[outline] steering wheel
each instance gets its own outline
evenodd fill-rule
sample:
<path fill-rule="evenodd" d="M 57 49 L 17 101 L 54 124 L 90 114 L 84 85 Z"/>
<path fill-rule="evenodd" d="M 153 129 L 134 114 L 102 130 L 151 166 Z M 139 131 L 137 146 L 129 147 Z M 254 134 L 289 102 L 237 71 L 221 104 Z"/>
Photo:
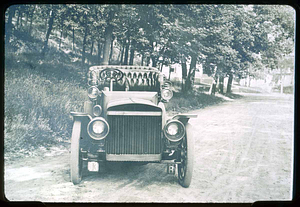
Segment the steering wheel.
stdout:
<path fill-rule="evenodd" d="M 113 68 L 108 68 L 103 70 L 102 70 L 99 75 L 102 80 L 113 81 L 118 81 L 122 79 L 124 75 L 124 74 L 121 70 Z"/>

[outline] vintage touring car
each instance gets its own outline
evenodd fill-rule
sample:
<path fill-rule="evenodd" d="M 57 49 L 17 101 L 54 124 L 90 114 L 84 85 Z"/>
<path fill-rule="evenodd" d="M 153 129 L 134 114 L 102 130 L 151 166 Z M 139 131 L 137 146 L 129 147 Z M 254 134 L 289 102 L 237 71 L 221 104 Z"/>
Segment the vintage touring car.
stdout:
<path fill-rule="evenodd" d="M 84 112 L 71 112 L 73 119 L 73 127 L 71 141 L 71 181 L 75 184 L 80 183 L 82 178 L 83 163 L 87 161 L 87 169 L 90 171 L 99 171 L 99 162 L 106 162 L 106 165 L 112 162 L 120 162 L 165 163 L 167 166 L 167 172 L 177 175 L 179 183 L 184 187 L 189 187 L 192 178 L 193 166 L 193 139 L 191 126 L 188 122 L 190 118 L 195 118 L 196 115 L 185 114 L 177 115 L 167 120 L 164 103 L 169 101 L 173 95 L 171 88 L 171 84 L 158 69 L 152 67 L 138 66 L 118 66 L 109 65 L 105 66 L 91 66 L 88 73 L 88 93 L 89 101 L 84 101 Z"/>

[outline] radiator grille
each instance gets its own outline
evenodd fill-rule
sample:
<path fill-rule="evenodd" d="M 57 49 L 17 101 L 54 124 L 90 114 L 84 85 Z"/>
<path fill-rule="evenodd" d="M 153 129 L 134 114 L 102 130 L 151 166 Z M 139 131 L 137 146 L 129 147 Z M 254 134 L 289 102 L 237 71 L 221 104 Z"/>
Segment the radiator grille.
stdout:
<path fill-rule="evenodd" d="M 112 116 L 108 116 L 108 120 L 110 127 L 110 133 L 106 139 L 106 150 L 107 154 L 160 154 L 161 152 L 161 116 L 121 116 L 116 115 Z"/>

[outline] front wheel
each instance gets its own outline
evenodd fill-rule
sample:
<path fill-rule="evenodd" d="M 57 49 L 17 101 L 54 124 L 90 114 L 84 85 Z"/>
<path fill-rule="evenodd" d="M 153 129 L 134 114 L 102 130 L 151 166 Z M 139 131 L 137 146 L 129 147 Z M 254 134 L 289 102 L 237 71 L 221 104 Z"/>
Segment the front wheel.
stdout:
<path fill-rule="evenodd" d="M 80 146 L 81 128 L 81 122 L 79 121 L 74 121 L 72 133 L 71 144 L 71 180 L 73 183 L 74 184 L 79 184 L 82 178 L 82 174 L 83 162 L 81 158 Z"/>
<path fill-rule="evenodd" d="M 180 185 L 186 188 L 190 186 L 191 181 L 193 172 L 193 167 L 194 147 L 194 140 L 192 132 L 192 126 L 188 123 L 187 122 L 186 129 L 186 135 L 183 139 L 181 145 L 181 149 L 180 147 L 181 153 L 180 155 L 181 159 L 181 164 L 178 164 L 178 181 Z"/>

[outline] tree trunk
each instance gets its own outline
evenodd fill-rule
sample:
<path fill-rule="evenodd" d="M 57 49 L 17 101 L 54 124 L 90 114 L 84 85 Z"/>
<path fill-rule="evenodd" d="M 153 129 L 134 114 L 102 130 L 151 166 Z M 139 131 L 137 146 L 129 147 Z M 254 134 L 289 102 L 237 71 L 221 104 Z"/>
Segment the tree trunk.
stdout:
<path fill-rule="evenodd" d="M 25 12 L 24 16 L 25 18 L 24 26 L 28 27 L 28 12 L 29 11 Z"/>
<path fill-rule="evenodd" d="M 94 46 L 94 42 L 92 38 L 91 43 L 92 41 L 91 46 L 90 55 L 92 58 Z"/>
<path fill-rule="evenodd" d="M 247 87 L 250 87 L 251 85 L 251 79 L 250 75 L 248 75 L 247 82 Z"/>
<path fill-rule="evenodd" d="M 20 11 L 20 30 L 22 28 L 23 24 L 23 12 Z"/>
<path fill-rule="evenodd" d="M 113 26 L 109 24 L 108 24 L 106 28 L 105 29 L 105 40 L 103 52 L 103 60 L 102 65 L 108 65 L 109 63 L 109 56 L 110 46 L 112 38 Z"/>
<path fill-rule="evenodd" d="M 17 11 L 19 12 L 17 12 L 18 14 L 17 20 L 16 23 L 16 29 L 19 29 L 20 15 L 20 9 L 19 7 Z"/>
<path fill-rule="evenodd" d="M 51 10 L 50 12 L 49 25 L 46 35 L 46 36 L 42 52 L 43 57 L 44 56 L 46 51 L 48 47 L 48 42 L 53 26 L 55 14 L 54 10 Z"/>
<path fill-rule="evenodd" d="M 64 16 L 62 17 L 61 18 L 60 24 L 61 32 L 59 43 L 59 50 L 61 47 L 63 37 L 64 27 L 64 19 L 65 17 Z"/>
<path fill-rule="evenodd" d="M 129 65 L 133 65 L 134 55 L 135 51 L 134 48 L 135 42 L 134 38 L 131 42 L 130 55 L 129 61 Z"/>
<path fill-rule="evenodd" d="M 11 6 L 9 9 L 8 16 L 9 14 L 8 19 L 6 26 L 6 35 L 5 40 L 8 45 L 9 43 L 12 32 L 13 25 L 12 22 L 12 18 L 15 12 L 15 6 Z"/>
<path fill-rule="evenodd" d="M 60 50 L 63 36 L 63 26 L 61 29 L 61 33 L 59 43 L 59 50 Z"/>
<path fill-rule="evenodd" d="M 227 90 L 226 92 L 227 94 L 231 93 L 232 84 L 233 80 L 233 74 L 231 73 L 230 72 L 228 81 L 227 86 Z"/>
<path fill-rule="evenodd" d="M 28 32 L 29 32 L 29 35 L 31 35 L 32 27 L 33 20 L 34 14 L 35 8 L 36 10 L 36 6 L 34 6 L 34 8 L 30 15 L 30 24 Z"/>
<path fill-rule="evenodd" d="M 247 72 L 248 72 L 247 74 L 247 78 L 246 81 L 247 79 L 246 83 L 246 87 L 250 87 L 250 70 L 248 67 Z"/>
<path fill-rule="evenodd" d="M 215 67 L 212 74 L 213 81 L 210 88 L 209 93 L 210 95 L 214 95 L 216 91 L 216 86 L 217 80 L 216 76 L 218 68 L 216 67 Z"/>
<path fill-rule="evenodd" d="M 187 75 L 187 67 L 186 62 L 184 57 L 183 56 L 181 64 L 182 68 L 182 91 L 185 91 L 185 83 Z"/>
<path fill-rule="evenodd" d="M 101 62 L 101 56 L 102 46 L 100 40 L 98 40 L 98 62 L 99 66 Z"/>
<path fill-rule="evenodd" d="M 219 86 L 218 84 L 219 93 L 223 94 L 224 92 L 224 76 L 220 76 L 219 79 Z"/>
<path fill-rule="evenodd" d="M 110 50 L 109 61 L 110 63 L 112 60 L 113 51 L 114 43 L 113 45 L 114 41 L 114 37 L 112 37 Z"/>
<path fill-rule="evenodd" d="M 134 55 L 134 51 L 135 53 L 134 49 L 130 49 L 130 56 L 129 61 L 129 65 L 133 65 Z"/>
<path fill-rule="evenodd" d="M 193 55 L 191 61 L 190 68 L 187 78 L 186 77 L 185 90 L 187 91 L 192 89 L 192 81 L 195 75 L 196 67 L 197 60 L 197 56 L 195 55 Z"/>
<path fill-rule="evenodd" d="M 123 63 L 124 65 L 128 65 L 129 51 L 130 41 L 129 37 L 128 40 L 126 44 L 125 51 L 124 62 Z"/>
<path fill-rule="evenodd" d="M 45 19 L 45 32 L 47 32 L 48 18 L 47 16 Z"/>
<path fill-rule="evenodd" d="M 87 38 L 88 28 L 87 24 L 86 23 L 84 36 L 83 40 L 82 51 L 82 66 L 84 66 L 85 62 L 85 57 L 86 43 Z"/>
<path fill-rule="evenodd" d="M 283 83 L 284 77 L 282 73 L 282 67 L 280 67 L 280 93 L 283 94 Z"/>
<path fill-rule="evenodd" d="M 93 36 L 91 39 L 91 46 L 89 58 L 89 63 L 92 64 L 93 62 L 92 63 L 93 59 L 93 55 L 94 43 Z"/>
<path fill-rule="evenodd" d="M 23 24 L 23 12 L 20 11 L 20 30 L 22 30 Z"/>
<path fill-rule="evenodd" d="M 284 76 L 281 76 L 281 80 L 279 81 L 281 81 L 280 88 L 280 93 L 283 94 L 283 86 Z"/>
<path fill-rule="evenodd" d="M 211 87 L 210 94 L 211 95 L 215 95 L 216 89 L 216 82 L 214 81 Z"/>
<path fill-rule="evenodd" d="M 33 14 L 30 19 L 29 27 L 28 34 L 31 35 L 32 26 Z"/>
<path fill-rule="evenodd" d="M 68 36 L 68 28 L 66 27 L 64 36 L 65 40 Z"/>
<path fill-rule="evenodd" d="M 125 48 L 126 40 L 123 40 L 122 48 L 121 52 L 121 56 L 119 60 L 119 62 L 122 66 L 124 53 Z"/>
<path fill-rule="evenodd" d="M 28 10 L 25 14 L 26 14 L 26 26 L 28 30 L 29 20 L 30 15 Z"/>
<path fill-rule="evenodd" d="M 149 66 L 150 64 L 150 57 L 148 55 L 146 62 L 146 66 Z"/>
<path fill-rule="evenodd" d="M 141 66 L 143 66 L 144 60 L 144 54 L 142 52 L 141 62 Z"/>
<path fill-rule="evenodd" d="M 151 57 L 152 63 L 152 67 L 156 67 L 157 65 L 156 57 L 154 56 Z"/>
<path fill-rule="evenodd" d="M 73 26 L 72 31 L 72 51 L 74 51 L 75 47 L 74 49 L 75 39 L 75 29 Z"/>

